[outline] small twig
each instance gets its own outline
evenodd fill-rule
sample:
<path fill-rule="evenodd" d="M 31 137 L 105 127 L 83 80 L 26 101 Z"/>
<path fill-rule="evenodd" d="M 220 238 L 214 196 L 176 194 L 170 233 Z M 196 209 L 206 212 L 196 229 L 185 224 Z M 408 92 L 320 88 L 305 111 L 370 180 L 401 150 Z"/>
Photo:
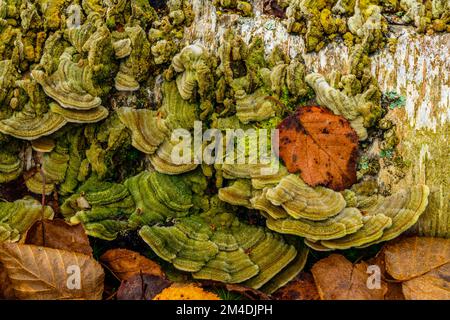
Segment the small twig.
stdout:
<path fill-rule="evenodd" d="M 117 291 L 114 292 L 109 296 L 104 300 L 111 300 L 117 295 Z"/>
<path fill-rule="evenodd" d="M 43 183 L 42 190 L 41 203 L 42 207 L 41 212 L 42 234 L 42 246 L 46 247 L 45 246 L 46 243 L 45 238 L 45 230 L 44 217 L 46 197 L 45 194 L 46 189 L 45 188 L 46 184 L 46 180 L 45 175 L 43 168 L 43 165 L 40 165 L 40 172 Z"/>
<path fill-rule="evenodd" d="M 100 264 L 105 268 L 120 282 L 122 281 L 116 273 L 112 270 L 111 269 L 106 263 L 100 261 Z"/>

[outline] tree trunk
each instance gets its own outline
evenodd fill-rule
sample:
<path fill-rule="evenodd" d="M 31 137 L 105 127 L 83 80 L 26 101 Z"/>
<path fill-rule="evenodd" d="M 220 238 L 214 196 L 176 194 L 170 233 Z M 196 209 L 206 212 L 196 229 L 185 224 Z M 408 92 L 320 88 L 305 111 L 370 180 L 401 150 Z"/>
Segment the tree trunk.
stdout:
<path fill-rule="evenodd" d="M 450 148 L 449 144 L 450 124 L 450 64 L 449 53 L 450 34 L 446 33 L 429 36 L 416 33 L 413 28 L 395 26 L 391 37 L 399 39 L 394 53 L 387 47 L 372 57 L 372 72 L 377 76 L 382 92 L 395 91 L 406 97 L 406 107 L 389 111 L 388 117 L 394 121 L 400 141 L 397 150 L 408 166 L 400 172 L 394 172 L 391 167 L 382 165 L 378 178 L 380 186 L 386 190 L 395 191 L 402 187 L 421 183 L 429 186 L 431 191 L 428 208 L 413 229 L 418 234 L 427 236 L 450 237 L 450 194 L 449 187 L 450 181 L 449 170 Z M 303 40 L 300 36 L 288 34 L 280 19 L 262 13 L 263 0 L 254 0 L 254 17 L 248 18 L 233 14 L 218 15 L 210 0 L 192 0 L 196 17 L 194 22 L 184 35 L 189 43 L 199 42 L 211 50 L 217 50 L 220 38 L 228 27 L 232 27 L 248 44 L 253 36 L 263 36 L 267 52 L 278 44 L 292 57 L 299 55 L 303 57 L 309 71 L 314 72 L 327 73 L 334 69 L 344 71 L 348 69 L 348 49 L 342 44 L 332 43 L 318 53 L 306 53 Z"/>

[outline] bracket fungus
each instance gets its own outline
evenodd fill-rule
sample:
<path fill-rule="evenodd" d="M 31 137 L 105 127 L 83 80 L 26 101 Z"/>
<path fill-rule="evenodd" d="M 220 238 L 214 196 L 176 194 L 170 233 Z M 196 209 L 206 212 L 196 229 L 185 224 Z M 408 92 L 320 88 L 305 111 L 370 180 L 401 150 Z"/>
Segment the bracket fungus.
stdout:
<path fill-rule="evenodd" d="M 303 218 L 316 221 L 325 220 L 336 215 L 344 209 L 346 203 L 343 197 L 340 193 L 324 187 L 317 187 L 313 188 L 304 183 L 302 179 L 295 175 L 291 174 L 281 179 L 276 187 L 268 189 L 266 195 L 267 199 L 273 204 L 277 206 L 282 206 L 285 211 L 294 219 Z"/>
<path fill-rule="evenodd" d="M 133 212 L 135 207 L 133 198 L 126 187 L 120 184 L 99 181 L 95 177 L 91 177 L 78 189 L 76 193 L 67 198 L 61 206 L 61 213 L 69 219 L 70 223 L 75 224 L 82 223 L 88 235 L 107 240 L 114 240 L 119 232 L 129 229 L 128 224 L 128 218 Z"/>
<path fill-rule="evenodd" d="M 302 253 L 303 247 L 299 247 L 300 253 L 294 246 L 289 244 L 280 236 L 267 231 L 260 227 L 250 225 L 240 222 L 230 213 L 218 213 L 212 216 L 207 214 L 201 216 L 181 218 L 171 227 L 145 226 L 139 231 L 141 236 L 161 258 L 171 262 L 177 268 L 181 270 L 191 272 L 194 278 L 222 281 L 228 283 L 241 283 L 254 288 L 260 288 L 295 261 L 297 267 L 295 271 L 290 273 L 289 280 L 296 275 L 302 267 L 294 258 L 298 255 L 305 259 L 306 254 Z"/>
<path fill-rule="evenodd" d="M 41 85 L 46 94 L 58 102 L 64 108 L 79 110 L 88 110 L 101 106 L 101 99 L 95 93 L 95 88 L 93 91 L 92 72 L 89 66 L 80 66 L 80 64 L 71 60 L 76 51 L 74 48 L 68 47 L 61 56 L 59 65 L 57 71 L 51 75 L 46 75 L 42 70 L 33 70 L 32 74 L 34 79 Z"/>
<path fill-rule="evenodd" d="M 347 249 L 353 247 L 363 247 L 392 239 L 404 232 L 414 225 L 427 206 L 427 201 L 429 190 L 427 186 L 422 185 L 408 189 L 401 190 L 386 198 L 380 196 L 373 198 L 355 196 L 359 200 L 351 201 L 348 195 L 344 198 L 343 194 L 351 194 L 355 197 L 352 191 L 340 193 L 324 187 L 310 187 L 296 175 L 290 174 L 281 178 L 276 186 L 266 186 L 262 190 L 253 188 L 250 181 L 245 179 L 236 180 L 230 186 L 219 189 L 219 197 L 222 201 L 235 205 L 258 210 L 266 219 L 266 224 L 268 228 L 279 233 L 299 236 L 305 238 L 305 243 L 315 250 L 324 251 L 336 249 Z"/>
<path fill-rule="evenodd" d="M 425 185 L 419 185 L 400 190 L 390 196 L 380 199 L 378 203 L 371 208 L 366 209 L 369 215 L 373 215 L 378 213 L 382 213 L 386 216 L 392 219 L 392 225 L 384 230 L 383 235 L 371 243 L 370 244 L 391 240 L 407 230 L 416 223 L 421 214 L 424 212 L 428 204 L 428 197 L 430 193 L 429 187 Z"/>
<path fill-rule="evenodd" d="M 25 198 L 12 202 L 0 202 L 0 242 L 7 241 L 15 242 L 19 240 L 22 235 L 38 220 L 43 219 L 52 219 L 54 215 L 52 208 L 48 206 L 43 206 L 36 200 L 30 197 Z"/>
<path fill-rule="evenodd" d="M 45 95 L 35 81 L 31 79 L 19 80 L 14 83 L 19 87 L 16 92 L 24 92 L 16 97 L 18 104 L 23 103 L 20 109 L 14 110 L 11 116 L 0 120 L 0 132 L 24 140 L 32 140 L 52 134 L 64 126 L 67 122 L 62 116 L 51 111 L 45 99 Z"/>
<path fill-rule="evenodd" d="M 155 153 L 149 156 L 150 163 L 151 163 L 156 171 L 167 174 L 171 175 L 175 175 L 191 171 L 197 168 L 198 164 L 194 163 L 194 161 L 186 161 L 186 163 L 175 163 L 172 156 L 173 148 L 175 147 L 175 143 L 170 140 L 166 139 L 160 146 Z M 188 159 L 193 159 L 193 153 L 192 155 L 188 155 Z M 184 154 L 183 158 L 186 156 Z"/>
<path fill-rule="evenodd" d="M 449 5 L 447 1 L 437 0 L 431 0 L 424 2 L 412 0 L 387 1 L 342 0 L 334 1 L 306 0 L 276 0 L 278 6 L 285 11 L 286 18 L 284 22 L 288 32 L 304 36 L 307 51 L 319 51 L 327 44 L 340 36 L 349 47 L 365 39 L 369 39 L 371 53 L 383 47 L 386 42 L 385 38 L 388 31 L 388 22 L 405 25 L 413 24 L 418 32 L 439 32 L 446 31 L 449 23 L 448 12 Z"/>
<path fill-rule="evenodd" d="M 219 199 L 230 204 L 242 206 L 251 207 L 250 200 L 252 196 L 252 188 L 250 180 L 241 179 L 233 182 L 230 186 L 221 188 L 219 189 L 218 194 Z"/>
<path fill-rule="evenodd" d="M 306 82 L 313 88 L 316 94 L 316 98 L 319 103 L 327 107 L 337 115 L 341 115 L 348 120 L 353 128 L 357 133 L 360 140 L 364 140 L 368 137 L 366 128 L 372 125 L 374 121 L 373 116 L 377 117 L 377 114 L 381 115 L 381 110 L 379 104 L 379 99 L 378 88 L 371 86 L 364 92 L 351 96 L 331 86 L 322 75 L 313 72 L 305 77 Z M 376 101 L 378 96 L 378 104 Z"/>
<path fill-rule="evenodd" d="M 22 160 L 18 156 L 13 153 L 9 152 L 6 150 L 2 150 L 0 153 L 0 183 L 4 183 L 15 180 L 22 174 L 23 168 L 23 164 Z"/>
<path fill-rule="evenodd" d="M 194 125 L 194 121 L 198 119 L 198 103 L 188 101 L 182 98 L 175 81 L 164 81 L 162 85 L 162 89 L 163 101 L 160 110 L 166 121 L 167 125 L 171 131 L 178 128 L 191 129 Z"/>
<path fill-rule="evenodd" d="M 355 208 L 344 208 L 339 214 L 326 220 L 316 221 L 301 218 L 297 219 L 294 219 L 290 217 L 285 219 L 267 219 L 266 223 L 268 228 L 277 232 L 282 233 L 295 235 L 307 238 L 313 240 L 326 240 L 339 238 L 355 232 L 363 226 L 362 214 Z"/>
<path fill-rule="evenodd" d="M 169 134 L 169 130 L 166 125 L 165 120 L 158 116 L 158 112 L 145 109 L 134 109 L 127 107 L 121 107 L 117 111 L 120 121 L 132 132 L 132 145 L 139 150 L 147 154 L 153 154 L 164 140 Z"/>
<path fill-rule="evenodd" d="M 37 114 L 33 109 L 25 107 L 24 110 L 15 113 L 11 118 L 5 119 L 0 121 L 0 132 L 24 140 L 32 140 L 52 134 L 64 126 L 67 122 L 63 117 L 50 111 L 41 115 Z"/>
<path fill-rule="evenodd" d="M 237 100 L 236 105 L 236 114 L 238 118 L 241 122 L 245 124 L 251 121 L 260 121 L 268 119 L 280 114 L 282 108 L 281 103 L 264 93 L 263 90 L 258 90 L 253 93 L 248 95 L 243 98 Z"/>
<path fill-rule="evenodd" d="M 184 100 L 189 100 L 197 92 L 201 97 L 205 97 L 210 89 L 212 81 L 212 73 L 209 63 L 210 65 L 208 54 L 205 48 L 198 44 L 194 44 L 185 47 L 176 55 L 174 57 L 172 61 L 172 66 L 175 72 L 179 73 L 176 78 L 176 82 L 179 93 Z"/>
<path fill-rule="evenodd" d="M 115 88 L 120 91 L 134 91 L 140 89 L 139 81 L 143 80 L 148 72 L 151 65 L 151 58 L 150 60 L 151 51 L 150 44 L 144 31 L 139 25 L 134 27 L 126 27 L 125 32 L 130 40 L 131 51 L 121 63 L 117 74 L 115 78 Z M 125 46 L 128 42 L 121 42 Z M 117 49 L 115 49 L 117 56 Z"/>
<path fill-rule="evenodd" d="M 192 193 L 188 186 L 181 177 L 162 174 L 158 172 L 143 172 L 138 175 L 130 178 L 124 183 L 132 195 L 136 205 L 136 209 L 129 219 L 131 224 L 138 226 L 146 224 L 151 224 L 159 221 L 163 221 L 173 218 L 182 217 L 188 214 L 189 210 L 192 206 Z"/>

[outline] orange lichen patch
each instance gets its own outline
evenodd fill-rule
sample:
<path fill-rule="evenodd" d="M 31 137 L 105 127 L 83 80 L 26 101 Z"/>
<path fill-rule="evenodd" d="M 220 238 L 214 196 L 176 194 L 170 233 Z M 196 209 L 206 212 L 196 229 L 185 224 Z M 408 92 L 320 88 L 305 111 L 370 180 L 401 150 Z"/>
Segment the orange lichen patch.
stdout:
<path fill-rule="evenodd" d="M 279 125 L 279 155 L 284 162 L 289 172 L 294 173 L 299 171 L 303 180 L 311 186 L 323 185 L 334 190 L 339 191 L 349 187 L 356 182 L 356 165 L 358 145 L 358 136 L 345 118 L 335 115 L 324 107 L 316 106 L 305 106 L 300 108 L 293 114 L 282 121 Z"/>

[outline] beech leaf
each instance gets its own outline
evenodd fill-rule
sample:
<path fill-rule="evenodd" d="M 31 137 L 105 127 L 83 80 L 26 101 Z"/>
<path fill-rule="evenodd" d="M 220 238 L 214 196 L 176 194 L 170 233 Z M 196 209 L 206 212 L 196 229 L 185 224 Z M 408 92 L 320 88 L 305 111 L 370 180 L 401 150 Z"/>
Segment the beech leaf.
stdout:
<path fill-rule="evenodd" d="M 280 300 L 320 300 L 319 294 L 317 290 L 313 276 L 309 273 L 301 272 L 296 278 L 283 287 L 276 291 L 273 295 L 274 298 Z"/>
<path fill-rule="evenodd" d="M 57 249 L 59 249 L 81 253 L 92 256 L 92 249 L 90 245 L 89 240 L 82 225 L 80 224 L 72 226 L 68 224 L 62 219 L 37 221 L 30 229 L 27 233 L 25 243 Z"/>
<path fill-rule="evenodd" d="M 15 299 L 14 291 L 12 287 L 7 273 L 5 269 L 1 263 L 0 264 L 0 299 L 11 300 Z"/>
<path fill-rule="evenodd" d="M 293 114 L 286 118 L 278 125 L 279 133 L 279 154 L 290 173 L 300 172 L 301 178 L 311 186 L 321 185 L 339 191 L 349 187 L 356 182 L 356 165 L 358 145 L 358 136 L 345 118 L 334 114 L 326 108 L 317 106 L 301 107 Z"/>
<path fill-rule="evenodd" d="M 153 275 L 147 274 L 135 274 L 124 281 L 123 280 L 117 292 L 117 300 L 151 300 L 164 289 L 170 286 L 171 282 L 165 278 Z"/>
<path fill-rule="evenodd" d="M 364 262 L 359 263 L 354 265 L 343 256 L 336 254 L 331 255 L 317 262 L 311 269 L 321 300 L 383 300 L 387 290 L 387 284 L 382 280 L 380 280 L 380 289 L 367 286 L 369 274 L 367 271 L 368 265 Z"/>
<path fill-rule="evenodd" d="M 450 300 L 450 263 L 448 263 L 427 273 L 419 277 L 414 278 L 402 283 L 404 297 L 409 300 Z"/>
<path fill-rule="evenodd" d="M 126 280 L 134 275 L 143 273 L 160 277 L 165 276 L 159 265 L 136 252 L 130 250 L 124 249 L 112 249 L 107 251 L 100 257 L 100 261 L 106 264 L 111 271 L 121 280 Z"/>
<path fill-rule="evenodd" d="M 104 273 L 102 268 L 99 263 L 89 256 L 84 254 L 62 250 L 31 245 L 12 243 L 4 243 L 0 248 L 0 261 L 3 265 L 7 273 L 16 297 L 20 299 L 46 300 L 61 299 L 79 299 L 96 300 L 102 298 L 103 289 Z"/>
<path fill-rule="evenodd" d="M 384 251 L 387 272 L 395 279 L 400 280 L 408 280 L 426 273 L 433 269 L 448 263 L 450 263 L 450 239 L 423 237 L 407 237 L 386 245 Z"/>

